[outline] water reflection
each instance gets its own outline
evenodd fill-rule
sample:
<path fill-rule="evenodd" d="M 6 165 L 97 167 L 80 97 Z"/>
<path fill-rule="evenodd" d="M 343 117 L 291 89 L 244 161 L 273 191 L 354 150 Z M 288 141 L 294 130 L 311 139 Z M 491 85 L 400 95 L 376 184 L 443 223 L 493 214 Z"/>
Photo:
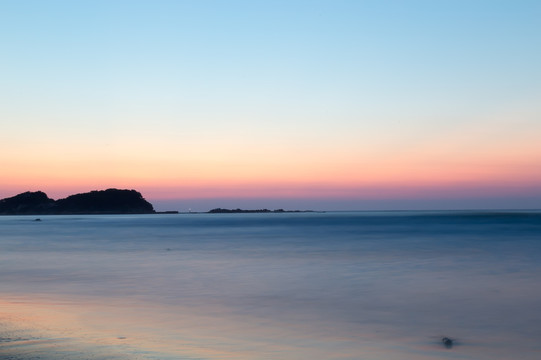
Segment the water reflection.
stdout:
<path fill-rule="evenodd" d="M 269 214 L 231 215 L 43 217 L 38 224 L 23 217 L 0 218 L 0 276 L 3 320 L 46 334 L 48 338 L 64 338 L 102 346 L 111 351 L 145 359 L 369 359 L 509 359 L 520 353 L 523 359 L 538 359 L 541 312 L 541 290 L 537 287 L 541 266 L 537 260 L 541 254 L 541 215 L 537 213 L 331 213 L 323 214 Z"/>

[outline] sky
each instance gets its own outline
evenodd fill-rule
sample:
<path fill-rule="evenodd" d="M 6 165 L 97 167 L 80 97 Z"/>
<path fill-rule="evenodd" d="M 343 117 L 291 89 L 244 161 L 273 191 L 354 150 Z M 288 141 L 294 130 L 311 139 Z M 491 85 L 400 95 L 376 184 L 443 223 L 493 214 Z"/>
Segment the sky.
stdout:
<path fill-rule="evenodd" d="M 26 191 L 44 190 L 52 199 L 97 189 L 116 188 L 137 189 L 160 210 L 201 211 L 216 207 L 235 207 L 331 210 L 541 208 L 541 2 L 534 0 L 348 1 L 344 0 L 228 1 L 209 0 L 101 1 L 0 0 L 0 199 Z"/>

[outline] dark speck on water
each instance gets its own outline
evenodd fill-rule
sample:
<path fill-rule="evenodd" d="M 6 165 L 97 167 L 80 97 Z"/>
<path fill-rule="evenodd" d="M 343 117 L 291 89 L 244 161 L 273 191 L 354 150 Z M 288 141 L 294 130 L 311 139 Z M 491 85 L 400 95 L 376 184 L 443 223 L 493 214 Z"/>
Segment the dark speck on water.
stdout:
<path fill-rule="evenodd" d="M 447 348 L 449 349 L 453 347 L 453 340 L 447 337 L 443 337 L 442 340 L 443 345 Z"/>

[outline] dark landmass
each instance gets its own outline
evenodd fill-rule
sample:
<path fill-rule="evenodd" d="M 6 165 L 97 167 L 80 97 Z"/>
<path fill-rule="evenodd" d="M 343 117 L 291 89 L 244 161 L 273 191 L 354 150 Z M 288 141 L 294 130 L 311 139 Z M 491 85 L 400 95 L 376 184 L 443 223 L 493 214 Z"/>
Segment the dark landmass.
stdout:
<path fill-rule="evenodd" d="M 143 197 L 140 193 L 134 190 L 109 189 L 72 195 L 66 198 L 57 200 L 50 199 L 45 193 L 40 191 L 34 192 L 27 192 L 8 198 L 0 200 L 0 215 L 47 215 L 82 214 L 146 214 L 155 213 L 153 206 L 147 201 Z"/>
<path fill-rule="evenodd" d="M 0 200 L 0 213 L 5 215 L 12 214 L 16 215 L 21 214 L 47 214 L 54 206 L 55 202 L 52 198 L 51 200 L 44 192 L 39 191 L 35 192 L 27 192 L 19 194 L 13 197 L 7 198 Z"/>
<path fill-rule="evenodd" d="M 278 209 L 274 210 L 264 209 L 246 210 L 242 209 L 230 209 L 216 208 L 209 211 L 207 212 L 210 213 L 291 213 L 310 212 L 314 212 L 310 210 L 290 210 Z"/>

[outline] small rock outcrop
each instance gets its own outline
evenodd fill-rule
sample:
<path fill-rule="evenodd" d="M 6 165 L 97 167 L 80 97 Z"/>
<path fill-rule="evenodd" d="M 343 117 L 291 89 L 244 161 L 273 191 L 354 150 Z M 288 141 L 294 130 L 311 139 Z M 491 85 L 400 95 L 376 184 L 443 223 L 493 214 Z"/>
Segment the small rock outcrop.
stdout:
<path fill-rule="evenodd" d="M 274 210 L 264 209 L 253 209 L 255 210 L 250 209 L 246 210 L 237 208 L 238 209 L 232 209 L 216 208 L 211 210 L 210 210 L 206 213 L 262 213 L 290 213 L 295 212 L 293 213 L 306 212 L 314 212 L 311 210 L 290 210 L 278 209 Z"/>

